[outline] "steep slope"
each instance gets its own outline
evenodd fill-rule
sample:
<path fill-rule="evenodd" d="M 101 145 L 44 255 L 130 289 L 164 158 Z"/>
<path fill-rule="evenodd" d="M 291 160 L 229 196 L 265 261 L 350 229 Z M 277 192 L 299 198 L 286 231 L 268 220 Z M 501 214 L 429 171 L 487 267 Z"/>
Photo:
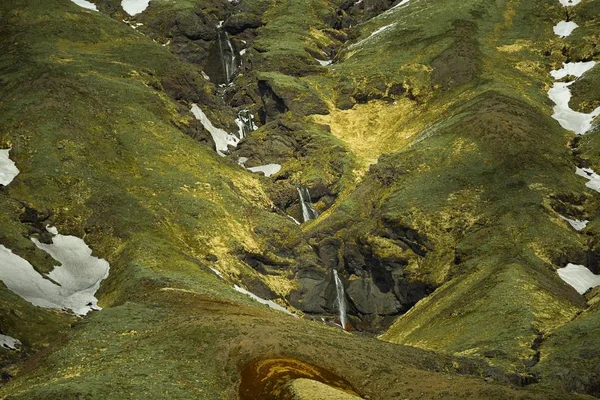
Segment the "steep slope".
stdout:
<path fill-rule="evenodd" d="M 314 390 L 299 378 L 315 380 L 363 398 L 574 398 L 576 392 L 598 395 L 598 355 L 593 346 L 598 327 L 597 291 L 582 297 L 555 272 L 570 261 L 597 270 L 597 196 L 574 171 L 576 166 L 599 168 L 595 131 L 577 140 L 554 120 L 547 92 L 553 83 L 549 72 L 565 62 L 594 60 L 598 41 L 597 0 L 588 0 L 566 12 L 558 2 L 506 0 L 311 1 L 151 1 L 148 8 L 133 17 L 115 0 L 95 0 L 99 12 L 84 9 L 67 0 L 9 0 L 0 5 L 0 148 L 8 148 L 21 173 L 8 186 L 0 188 L 0 243 L 30 262 L 40 272 L 49 272 L 56 263 L 29 239 L 49 240 L 46 225 L 82 238 L 112 266 L 97 295 L 104 309 L 81 320 L 68 313 L 35 307 L 1 286 L 0 332 L 23 342 L 20 352 L 0 347 L 4 384 L 0 398 L 174 398 L 231 399 L 285 398 L 283 392 Z M 237 132 L 236 117 L 255 115 L 258 128 L 219 156 L 215 150 L 215 130 Z M 597 67 L 572 85 L 574 108 L 589 111 L 597 105 Z M 570 38 L 560 39 L 551 29 L 567 12 L 581 24 Z M 247 289 L 296 313 L 298 318 L 267 308 L 243 295 Z M 271 178 L 253 174 L 240 165 L 247 167 L 281 164 Z M 383 340 L 345 333 L 333 324 L 347 329 L 380 333 Z M 576 231 L 563 217 L 590 221 L 585 231 Z M 207 115 L 197 120 L 190 111 L 194 103 Z M 346 304 L 349 323 L 339 310 Z"/>

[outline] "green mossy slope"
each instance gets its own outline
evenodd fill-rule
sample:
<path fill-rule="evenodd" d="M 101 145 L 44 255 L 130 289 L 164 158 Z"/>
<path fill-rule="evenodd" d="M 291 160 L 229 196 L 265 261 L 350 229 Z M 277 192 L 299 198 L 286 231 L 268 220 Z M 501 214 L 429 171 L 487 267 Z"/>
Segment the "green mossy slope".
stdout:
<path fill-rule="evenodd" d="M 546 93 L 552 82 L 549 71 L 565 61 L 597 57 L 597 1 L 587 1 L 573 11 L 583 26 L 565 43 L 552 34 L 552 26 L 565 15 L 557 1 L 471 0 L 437 2 L 417 0 L 367 19 L 393 2 L 289 1 L 153 1 L 147 11 L 134 19 L 145 23 L 136 31 L 119 20 L 125 16 L 115 0 L 99 2 L 105 14 L 87 11 L 66 0 L 7 0 L 0 7 L 0 145 L 13 147 L 11 154 L 21 172 L 12 184 L 0 190 L 0 242 L 31 262 L 40 272 L 50 271 L 54 262 L 30 242 L 29 237 L 44 235 L 45 223 L 86 240 L 97 255 L 111 262 L 111 273 L 97 294 L 104 309 L 83 319 L 34 307 L 0 287 L 0 331 L 24 342 L 21 354 L 0 349 L 0 369 L 15 377 L 0 389 L 0 398 L 23 399 L 130 398 L 235 399 L 242 369 L 254 359 L 286 357 L 319 366 L 346 379 L 359 395 L 373 399 L 420 398 L 573 398 L 567 392 L 597 393 L 597 353 L 591 344 L 597 333 L 598 312 L 592 294 L 586 299 L 557 277 L 555 270 L 570 261 L 598 268 L 598 198 L 573 171 L 582 160 L 598 170 L 597 131 L 584 138 L 572 155 L 572 136 L 551 119 L 552 107 Z M 379 331 L 395 321 L 379 340 L 269 310 L 230 288 L 234 283 L 316 314 L 333 313 L 332 268 L 338 269 L 346 286 L 352 325 L 364 330 Z M 190 102 L 199 103 L 216 125 L 233 131 L 236 110 L 247 106 L 256 114 L 260 128 L 225 159 L 189 136 L 208 138 L 189 113 Z M 217 22 L 222 19 L 236 50 L 246 49 L 235 84 L 220 88 L 201 77 L 214 55 Z M 282 212 L 300 218 L 297 184 L 308 185 L 322 217 L 299 228 Z M 578 107 L 588 109 L 597 105 L 596 70 L 573 86 Z M 239 156 L 250 157 L 249 165 L 280 162 L 283 170 L 270 179 L 251 174 L 236 163 Z M 591 220 L 587 229 L 579 234 L 560 215 Z M 23 217 L 33 209 L 41 216 L 34 221 Z M 321 66 L 316 59 L 333 58 L 333 65 Z M 499 384 L 531 385 L 529 391 Z M 218 278 L 208 267 L 222 271 L 224 279 Z"/>

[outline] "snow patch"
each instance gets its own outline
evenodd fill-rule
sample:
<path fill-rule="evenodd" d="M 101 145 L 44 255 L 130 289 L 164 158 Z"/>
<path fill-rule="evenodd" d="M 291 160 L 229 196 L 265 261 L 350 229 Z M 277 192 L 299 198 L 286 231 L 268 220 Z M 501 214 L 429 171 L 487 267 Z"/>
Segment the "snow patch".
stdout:
<path fill-rule="evenodd" d="M 575 22 L 569 21 L 562 21 L 553 27 L 553 29 L 554 33 L 558 36 L 562 38 L 565 38 L 571 35 L 572 33 L 578 26 Z"/>
<path fill-rule="evenodd" d="M 290 315 L 295 316 L 295 315 L 285 308 L 276 303 L 272 301 L 263 299 L 250 292 L 247 290 L 240 287 L 236 285 L 234 285 L 233 289 L 240 293 L 247 295 L 256 301 L 262 304 L 264 304 L 274 309 L 285 313 Z"/>
<path fill-rule="evenodd" d="M 555 104 L 553 118 L 557 120 L 563 128 L 574 132 L 578 135 L 584 135 L 591 129 L 593 120 L 600 115 L 600 106 L 588 114 L 575 111 L 570 108 L 569 103 L 572 96 L 569 88 L 575 81 L 569 82 L 556 82 L 548 92 L 548 96 Z M 551 76 L 557 80 L 563 79 L 569 76 L 574 76 L 578 78 L 593 68 L 597 64 L 593 61 L 588 62 L 564 63 L 562 68 L 558 70 L 554 70 L 550 72 Z"/>
<path fill-rule="evenodd" d="M 209 267 L 213 273 L 214 273 L 219 277 L 222 279 L 223 279 L 223 274 L 222 276 L 221 272 L 214 268 L 210 267 Z"/>
<path fill-rule="evenodd" d="M 401 9 L 399 8 L 404 8 L 404 6 L 407 6 L 410 1 L 411 0 L 402 0 L 397 4 L 384 12 L 376 16 L 375 18 L 379 18 L 383 16 L 387 15 L 394 12 L 394 10 Z"/>
<path fill-rule="evenodd" d="M 381 33 L 387 30 L 396 26 L 396 22 L 388 25 L 379 28 L 374 31 L 366 38 L 356 43 L 349 46 L 348 49 L 352 49 L 360 46 L 366 42 L 372 39 Z"/>
<path fill-rule="evenodd" d="M 97 6 L 94 4 L 88 1 L 84 0 L 72 0 L 72 2 L 81 7 L 94 11 L 98 11 Z"/>
<path fill-rule="evenodd" d="M 275 174 L 281 170 L 281 165 L 279 164 L 266 164 L 268 165 L 264 165 L 253 167 L 246 168 L 252 172 L 263 172 L 266 177 L 269 177 Z"/>
<path fill-rule="evenodd" d="M 596 174 L 592 169 L 588 168 L 576 168 L 576 174 L 587 179 L 586 187 L 587 187 L 600 193 L 600 175 Z"/>
<path fill-rule="evenodd" d="M 572 131 L 578 135 L 584 135 L 591 129 L 593 120 L 600 115 L 600 106 L 588 114 L 575 111 L 570 108 L 569 103 L 572 96 L 569 87 L 574 82 L 557 82 L 548 92 L 548 96 L 555 104 L 552 117 L 565 129 Z"/>
<path fill-rule="evenodd" d="M 9 154 L 11 148 L 7 149 L 0 149 L 0 185 L 8 186 L 13 180 L 20 172 L 13 161 L 10 159 Z"/>
<path fill-rule="evenodd" d="M 559 215 L 561 219 L 562 219 L 568 222 L 576 231 L 580 231 L 584 229 L 589 221 L 588 220 L 584 220 L 572 219 Z"/>
<path fill-rule="evenodd" d="M 371 33 L 369 37 L 366 39 L 368 39 L 377 35 L 386 30 L 395 26 L 396 24 L 397 23 L 393 23 L 379 28 Z"/>
<path fill-rule="evenodd" d="M 0 347 L 10 350 L 19 350 L 19 347 L 23 344 L 17 339 L 13 338 L 9 336 L 0 334 Z"/>
<path fill-rule="evenodd" d="M 121 5 L 124 11 L 128 13 L 130 16 L 134 16 L 144 11 L 148 7 L 150 0 L 122 0 Z"/>
<path fill-rule="evenodd" d="M 327 66 L 331 65 L 333 61 L 331 60 L 322 60 L 314 58 L 321 66 Z"/>
<path fill-rule="evenodd" d="M 593 274 L 589 269 L 582 265 L 578 265 L 569 263 L 566 267 L 558 269 L 557 271 L 561 279 L 576 289 L 579 294 L 584 294 L 589 289 L 600 285 L 600 275 Z"/>
<path fill-rule="evenodd" d="M 248 157 L 239 157 L 237 163 L 241 166 L 254 173 L 261 172 L 267 177 L 269 177 L 277 173 L 281 170 L 281 165 L 273 163 L 271 164 L 262 165 L 254 167 L 246 167 L 245 164 L 248 160 Z"/>
<path fill-rule="evenodd" d="M 560 3 L 565 7 L 575 6 L 579 4 L 582 1 L 580 0 L 559 0 Z"/>
<path fill-rule="evenodd" d="M 36 246 L 47 253 L 61 264 L 45 276 L 39 274 L 28 261 L 15 254 L 9 249 L 0 244 L 0 278 L 9 289 L 34 305 L 47 308 L 68 309 L 81 316 L 92 310 L 100 310 L 94 295 L 99 288 L 101 282 L 109 275 L 109 263 L 104 260 L 91 255 L 92 251 L 83 240 L 76 237 L 57 234 L 55 228 L 48 228 L 49 232 L 53 234 L 52 244 L 44 244 L 33 238 L 31 239 Z"/>
<path fill-rule="evenodd" d="M 401 2 L 396 5 L 392 7 L 391 8 L 391 9 L 395 9 L 397 8 L 408 4 L 410 0 L 402 0 Z"/>
<path fill-rule="evenodd" d="M 596 65 L 596 61 L 590 61 L 586 62 L 579 62 L 563 63 L 563 67 L 557 70 L 550 71 L 551 76 L 556 80 L 559 80 L 571 75 L 580 78 L 584 74 L 590 70 Z"/>
<path fill-rule="evenodd" d="M 228 146 L 236 147 L 239 143 L 240 139 L 234 135 L 229 133 L 222 129 L 215 127 L 202 110 L 194 103 L 191 108 L 191 112 L 195 117 L 211 135 L 215 144 L 216 150 L 219 155 L 223 157 L 228 150 Z"/>

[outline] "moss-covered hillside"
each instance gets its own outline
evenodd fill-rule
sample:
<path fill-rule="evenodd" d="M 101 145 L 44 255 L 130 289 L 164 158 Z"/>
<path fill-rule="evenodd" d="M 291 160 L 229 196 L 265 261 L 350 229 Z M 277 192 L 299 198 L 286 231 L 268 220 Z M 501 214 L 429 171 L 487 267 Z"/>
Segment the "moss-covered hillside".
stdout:
<path fill-rule="evenodd" d="M 558 124 L 548 92 L 555 82 L 550 73 L 566 62 L 600 61 L 600 0 L 585 0 L 566 8 L 557 0 L 152 0 L 142 12 L 130 16 L 119 0 L 90 0 L 98 12 L 66 0 L 5 0 L 0 3 L 0 149 L 7 149 L 20 172 L 10 184 L 0 187 L 0 243 L 45 275 L 58 264 L 30 239 L 51 242 L 47 227 L 84 239 L 95 255 L 110 262 L 110 272 L 95 295 L 103 309 L 80 318 L 67 311 L 36 307 L 0 283 L 0 332 L 23 343 L 17 350 L 0 346 L 0 399 L 455 399 L 555 399 L 600 397 L 600 288 L 581 294 L 559 277 L 557 270 L 572 262 L 600 274 L 600 195 L 575 173 L 577 167 L 600 170 L 600 131 L 594 126 L 581 137 Z M 589 113 L 600 106 L 600 67 L 594 67 L 570 86 L 572 110 Z M 254 118 L 243 138 L 220 156 L 215 130 L 237 134 L 240 118 Z M 552 31 L 561 20 L 577 22 L 578 27 L 565 39 Z M 241 292 L 246 290 L 290 312 L 275 311 Z M 280 167 L 270 177 L 247 169 L 275 164 Z M 195 118 L 191 106 L 199 107 L 211 123 Z M 576 230 L 565 218 L 588 222 L 583 230 Z"/>

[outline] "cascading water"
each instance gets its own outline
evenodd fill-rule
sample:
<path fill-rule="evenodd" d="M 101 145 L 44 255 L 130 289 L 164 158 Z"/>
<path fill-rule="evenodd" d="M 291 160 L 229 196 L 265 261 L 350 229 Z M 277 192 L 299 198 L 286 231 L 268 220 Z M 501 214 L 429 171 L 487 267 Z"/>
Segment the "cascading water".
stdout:
<path fill-rule="evenodd" d="M 303 222 L 307 222 L 308 220 L 315 219 L 320 215 L 313 207 L 311 201 L 310 194 L 307 187 L 302 186 L 297 188 L 300 198 L 300 203 L 302 207 Z"/>
<path fill-rule="evenodd" d="M 236 73 L 238 68 L 236 53 L 233 47 L 228 35 L 226 31 L 222 28 L 223 22 L 220 22 L 217 26 L 218 40 L 219 50 L 221 61 L 224 81 L 226 85 L 229 84 Z"/>
<path fill-rule="evenodd" d="M 345 330 L 347 326 L 347 312 L 346 307 L 345 294 L 343 284 L 338 274 L 337 270 L 333 270 L 334 279 L 336 287 L 336 301 L 338 308 L 341 327 Z"/>
<path fill-rule="evenodd" d="M 254 131 L 258 128 L 254 122 L 254 116 L 248 109 L 243 109 L 238 112 L 238 117 L 235 121 L 238 127 L 238 135 L 240 139 L 247 137 L 250 133 Z"/>

